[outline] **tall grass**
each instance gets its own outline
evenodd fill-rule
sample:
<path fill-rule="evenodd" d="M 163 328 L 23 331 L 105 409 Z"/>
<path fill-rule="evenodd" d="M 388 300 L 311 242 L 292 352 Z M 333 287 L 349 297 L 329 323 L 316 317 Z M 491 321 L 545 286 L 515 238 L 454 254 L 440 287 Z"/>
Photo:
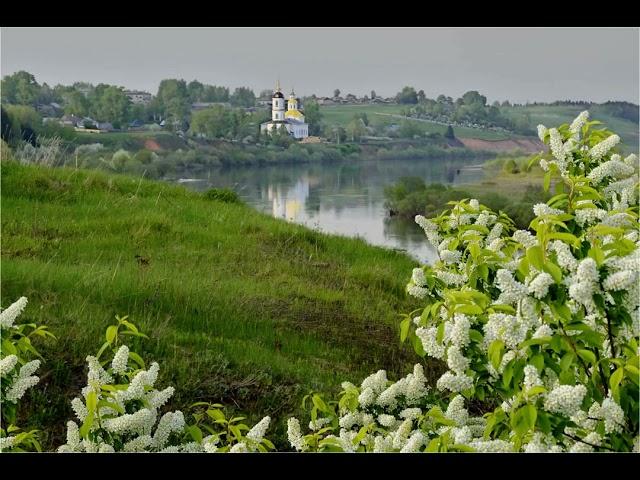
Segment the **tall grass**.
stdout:
<path fill-rule="evenodd" d="M 46 430 L 45 449 L 62 442 L 64 420 L 71 417 L 69 402 L 84 380 L 84 358 L 102 344 L 102 333 L 116 314 L 129 315 L 151 338 L 135 347 L 162 364 L 162 381 L 176 386 L 175 407 L 201 400 L 219 401 L 251 414 L 253 420 L 267 414 L 280 420 L 297 410 L 301 397 L 311 389 L 330 389 L 346 378 L 358 381 L 374 368 L 385 368 L 399 376 L 416 358 L 400 348 L 397 335 L 397 313 L 410 311 L 416 305 L 404 295 L 404 283 L 415 261 L 397 252 L 370 246 L 360 240 L 328 236 L 263 215 L 241 204 L 222 202 L 177 186 L 99 172 L 2 162 L 2 307 L 24 294 L 30 300 L 23 320 L 48 325 L 61 340 L 43 347 L 44 358 L 42 387 L 33 394 L 30 423 Z M 276 441 L 283 440 L 285 428 L 281 420 L 276 428 Z"/>

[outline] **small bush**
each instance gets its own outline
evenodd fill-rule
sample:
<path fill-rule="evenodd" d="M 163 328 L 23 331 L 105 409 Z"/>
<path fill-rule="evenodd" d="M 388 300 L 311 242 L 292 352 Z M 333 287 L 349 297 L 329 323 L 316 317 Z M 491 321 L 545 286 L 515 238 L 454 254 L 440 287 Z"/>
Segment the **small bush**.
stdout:
<path fill-rule="evenodd" d="M 220 189 L 216 188 L 213 188 L 204 193 L 205 198 L 226 203 L 241 203 L 240 198 L 237 193 L 232 190 L 224 188 Z"/>

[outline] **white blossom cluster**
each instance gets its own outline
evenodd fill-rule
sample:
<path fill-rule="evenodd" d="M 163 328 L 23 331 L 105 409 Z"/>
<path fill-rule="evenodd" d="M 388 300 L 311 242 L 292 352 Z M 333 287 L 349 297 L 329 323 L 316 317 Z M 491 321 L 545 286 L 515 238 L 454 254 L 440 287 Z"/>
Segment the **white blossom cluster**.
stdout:
<path fill-rule="evenodd" d="M 81 438 L 79 424 L 72 420 L 67 423 L 67 442 L 58 448 L 58 452 L 134 452 L 187 453 L 218 452 L 218 436 L 210 435 L 197 442 L 182 443 L 186 424 L 182 411 L 170 411 L 161 415 L 159 410 L 170 399 L 174 392 L 173 386 L 158 391 L 154 386 L 160 369 L 156 361 L 146 370 L 137 370 L 129 365 L 129 348 L 122 345 L 113 356 L 110 371 L 106 370 L 94 356 L 87 356 L 88 369 L 87 386 L 82 389 L 82 397 L 73 398 L 71 406 L 80 424 L 84 423 L 90 413 L 87 404 L 88 395 L 96 395 L 95 405 L 99 405 L 94 413 L 95 417 L 87 436 Z M 244 439 L 233 446 L 230 452 L 255 452 L 263 439 L 270 422 L 270 417 L 265 417 L 249 431 Z M 124 389 L 113 389 L 117 385 L 127 385 Z"/>
<path fill-rule="evenodd" d="M 3 382 L 2 395 L 2 400 L 13 403 L 17 403 L 24 395 L 28 389 L 36 385 L 39 381 L 39 376 L 33 375 L 40 365 L 40 360 L 33 360 L 20 367 L 16 373 L 14 367 L 16 366 L 17 358 L 14 354 L 2 359 L 2 379 L 9 378 L 5 388 L 5 382 Z M 10 375 L 13 370 L 14 374 Z"/>
<path fill-rule="evenodd" d="M 416 365 L 413 372 L 397 382 L 389 385 L 385 371 L 381 370 L 365 379 L 359 389 L 348 382 L 342 385 L 345 390 L 355 389 L 360 391 L 357 408 L 353 410 L 341 409 L 339 420 L 340 431 L 324 437 L 323 441 L 331 443 L 346 452 L 354 452 L 361 448 L 371 452 L 394 452 L 407 453 L 423 451 L 430 440 L 444 434 L 450 435 L 457 444 L 467 445 L 480 451 L 514 451 L 514 446 L 510 442 L 498 441 L 484 441 L 483 436 L 486 420 L 482 417 L 471 416 L 465 407 L 465 398 L 458 394 L 449 402 L 445 411 L 439 410 L 439 416 L 430 416 L 426 413 L 433 410 L 429 400 L 429 392 L 421 365 Z M 303 434 L 299 420 L 289 417 L 287 427 L 288 441 L 296 451 L 308 451 L 312 448 L 309 436 Z M 370 425 L 374 426 L 357 442 L 356 437 L 361 428 Z M 365 392 L 373 392 L 374 401 L 370 401 L 371 394 Z"/>
<path fill-rule="evenodd" d="M 491 300 L 503 310 L 485 315 L 481 321 L 474 315 L 464 315 L 470 327 L 481 334 L 480 351 L 487 355 L 490 344 L 499 340 L 504 350 L 496 367 L 487 359 L 484 364 L 492 381 L 500 380 L 507 366 L 530 355 L 525 342 L 543 346 L 557 335 L 579 337 L 584 330 L 562 330 L 563 319 L 548 305 L 558 293 L 569 313 L 604 339 L 597 353 L 602 357 L 611 357 L 613 349 L 620 354 L 625 344 L 638 345 L 640 330 L 640 234 L 637 214 L 639 183 L 637 156 L 631 155 L 623 159 L 610 151 L 621 140 L 614 134 L 591 148 L 580 138 L 589 117 L 584 111 L 569 126 L 568 138 L 557 129 L 538 126 L 539 137 L 550 144 L 552 158 L 540 162 L 544 170 L 555 164 L 564 182 L 579 182 L 600 191 L 602 198 L 580 188 L 575 190 L 571 209 L 542 203 L 534 206 L 535 217 L 570 214 L 576 226 L 569 230 L 549 221 L 547 229 L 560 234 L 542 239 L 534 233 L 520 229 L 507 238 L 502 230 L 478 245 L 496 252 L 502 261 L 493 261 L 493 286 L 498 295 Z M 417 317 L 415 332 L 428 356 L 441 360 L 449 368 L 436 382 L 438 390 L 455 394 L 468 391 L 484 379 L 472 370 L 478 358 L 469 354 L 467 345 L 455 345 L 450 340 L 453 327 L 453 314 L 448 313 L 446 291 L 464 292 L 469 276 L 467 264 L 471 251 L 466 247 L 482 235 L 478 230 L 456 231 L 456 227 L 470 223 L 490 229 L 495 219 L 489 210 L 476 213 L 475 204 L 468 202 L 466 206 L 456 205 L 449 214 L 430 222 L 430 237 L 438 234 L 440 261 L 420 272 L 426 275 L 433 275 L 445 284 L 445 289 L 431 289 L 419 298 L 446 302 L 439 315 L 424 323 Z M 522 451 L 558 452 L 563 451 L 591 451 L 609 443 L 608 435 L 621 432 L 629 423 L 622 408 L 610 397 L 594 405 L 589 414 L 581 408 L 589 397 L 588 388 L 578 382 L 570 385 L 558 378 L 557 372 L 547 367 L 539 371 L 534 365 L 526 365 L 524 379 L 511 398 L 503 399 L 503 410 L 510 411 L 522 402 L 532 402 L 550 414 L 571 417 L 577 426 L 563 440 L 536 432 L 522 444 Z M 559 268 L 541 271 L 528 261 L 522 266 L 521 261 L 533 246 L 542 249 L 544 262 L 552 263 Z M 514 445 L 497 443 L 485 444 L 482 438 L 471 441 L 465 432 L 457 432 L 460 439 L 482 451 L 509 450 Z M 616 317 L 614 331 L 610 332 L 609 308 L 625 310 L 628 320 L 623 321 Z M 455 256 L 446 252 L 456 236 L 459 241 Z M 572 371 L 584 368 L 582 358 L 567 366 Z M 620 237 L 625 240 L 624 249 L 636 244 L 631 253 L 621 253 Z M 602 253 L 584 246 L 585 242 L 598 245 Z M 592 343 L 577 347 L 593 351 Z M 383 416 L 385 426 L 392 425 L 390 418 Z M 594 367 L 590 367 L 585 375 L 592 375 Z M 434 229 L 435 222 L 443 227 L 439 230 Z M 506 306 L 512 307 L 516 313 L 509 312 Z M 609 344 L 613 333 L 614 345 Z"/>
<path fill-rule="evenodd" d="M 14 326 L 14 322 L 16 318 L 20 315 L 26 306 L 28 301 L 26 297 L 22 297 L 5 309 L 0 313 L 0 329 L 10 329 Z"/>
<path fill-rule="evenodd" d="M 2 381 L 0 392 L 0 409 L 4 408 L 5 401 L 15 406 L 22 399 L 27 391 L 38 383 L 40 379 L 35 373 L 40 366 L 40 360 L 33 360 L 29 361 L 19 353 L 6 355 L 5 342 L 12 345 L 15 350 L 15 339 L 21 336 L 19 328 L 15 323 L 16 318 L 22 313 L 27 304 L 27 297 L 21 297 L 0 313 L 0 332 L 3 342 L 3 349 L 0 361 L 0 377 Z M 0 438 L 0 450 L 9 449 L 16 445 L 16 435 L 10 435 Z"/>
<path fill-rule="evenodd" d="M 580 132 L 582 128 L 588 120 L 589 116 L 589 111 L 582 111 L 573 121 L 569 127 L 569 131 L 573 138 L 579 138 Z"/>

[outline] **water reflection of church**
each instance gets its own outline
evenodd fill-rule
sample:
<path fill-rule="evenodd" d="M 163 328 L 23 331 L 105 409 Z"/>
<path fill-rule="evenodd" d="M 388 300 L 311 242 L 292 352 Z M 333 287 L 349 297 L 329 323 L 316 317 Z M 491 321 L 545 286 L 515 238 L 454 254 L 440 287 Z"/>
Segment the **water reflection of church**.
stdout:
<path fill-rule="evenodd" d="M 303 209 L 305 202 L 309 195 L 309 179 L 305 176 L 301 176 L 292 187 L 285 187 L 281 185 L 268 185 L 267 194 L 269 200 L 272 204 L 272 215 L 277 218 L 281 218 L 293 221 L 300 220 L 299 216 Z"/>

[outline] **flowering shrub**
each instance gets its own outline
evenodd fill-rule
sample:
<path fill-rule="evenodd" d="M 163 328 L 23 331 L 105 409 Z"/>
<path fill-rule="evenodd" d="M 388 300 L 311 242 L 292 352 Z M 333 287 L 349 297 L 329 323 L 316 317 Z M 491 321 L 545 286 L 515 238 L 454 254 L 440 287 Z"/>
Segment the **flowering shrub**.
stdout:
<path fill-rule="evenodd" d="M 217 452 L 221 453 L 226 452 L 236 453 L 253 452 L 257 451 L 266 452 L 270 449 L 274 449 L 273 443 L 264 437 L 270 422 L 270 417 L 265 417 L 251 429 L 245 423 L 240 423 L 245 417 L 234 417 L 228 420 L 222 409 L 223 405 L 204 402 L 198 402 L 192 407 L 207 407 L 193 414 L 195 423 L 186 428 L 192 439 L 199 443 L 206 452 L 212 453 Z M 203 429 L 210 435 L 203 438 Z M 247 431 L 245 436 L 242 431 Z"/>
<path fill-rule="evenodd" d="M 15 451 L 42 450 L 37 437 L 37 430 L 22 431 L 15 424 L 19 401 L 27 391 L 39 382 L 39 377 L 33 374 L 39 369 L 41 356 L 32 344 L 31 339 L 35 336 L 55 338 L 44 326 L 38 326 L 34 324 L 16 324 L 15 321 L 27 305 L 26 297 L 22 297 L 0 313 L 0 331 L 2 337 L 0 359 L 1 395 L 0 399 L 1 411 L 0 440 L 0 451 Z"/>
<path fill-rule="evenodd" d="M 547 191 L 554 179 L 555 195 L 545 204 L 536 204 L 530 230 L 516 230 L 509 217 L 492 211 L 475 200 L 452 202 L 450 209 L 431 221 L 417 215 L 416 220 L 440 254 L 436 264 L 415 269 L 406 291 L 427 303 L 419 316 L 405 318 L 401 324 L 401 340 L 411 339 L 417 354 L 441 360 L 448 367 L 431 392 L 424 383 L 421 365 L 401 381 L 389 385 L 383 370 L 365 379 L 360 388 L 345 382 L 339 402 L 313 402 L 311 432 L 303 436 L 298 419 L 289 419 L 289 441 L 296 450 L 386 451 L 575 452 L 606 451 L 638 451 L 639 408 L 640 258 L 638 223 L 638 159 L 634 154 L 623 159 L 614 149 L 620 138 L 605 130 L 595 130 L 584 111 L 572 124 L 550 129 L 539 125 L 540 140 L 550 145 L 550 153 L 536 157 L 545 173 L 544 186 Z"/>
<path fill-rule="evenodd" d="M 207 414 L 218 423 L 224 425 L 226 433 L 215 432 L 208 426 L 203 426 L 212 433 L 204 438 L 199 425 L 202 419 L 196 415 L 196 425 L 187 426 L 182 411 L 170 411 L 161 415 L 160 411 L 174 393 L 174 388 L 170 386 L 162 390 L 155 389 L 155 385 L 159 371 L 159 363 L 153 362 L 148 369 L 143 359 L 125 345 L 119 345 L 121 336 L 127 335 L 147 338 L 126 318 L 116 317 L 118 323 L 107 328 L 105 335 L 106 340 L 96 356 L 88 356 L 86 360 L 88 364 L 87 386 L 82 389 L 82 396 L 74 398 L 71 404 L 79 423 L 72 421 L 67 422 L 67 442 L 58 448 L 58 452 L 159 452 L 164 453 L 191 452 L 231 452 L 266 451 L 265 445 L 273 447 L 271 443 L 263 438 L 270 421 L 268 416 L 251 429 L 245 425 L 234 425 L 241 418 L 228 421 L 219 410 L 207 410 Z M 101 363 L 100 358 L 106 351 L 111 351 L 112 357 Z M 242 433 L 243 429 L 248 431 L 245 437 Z"/>

